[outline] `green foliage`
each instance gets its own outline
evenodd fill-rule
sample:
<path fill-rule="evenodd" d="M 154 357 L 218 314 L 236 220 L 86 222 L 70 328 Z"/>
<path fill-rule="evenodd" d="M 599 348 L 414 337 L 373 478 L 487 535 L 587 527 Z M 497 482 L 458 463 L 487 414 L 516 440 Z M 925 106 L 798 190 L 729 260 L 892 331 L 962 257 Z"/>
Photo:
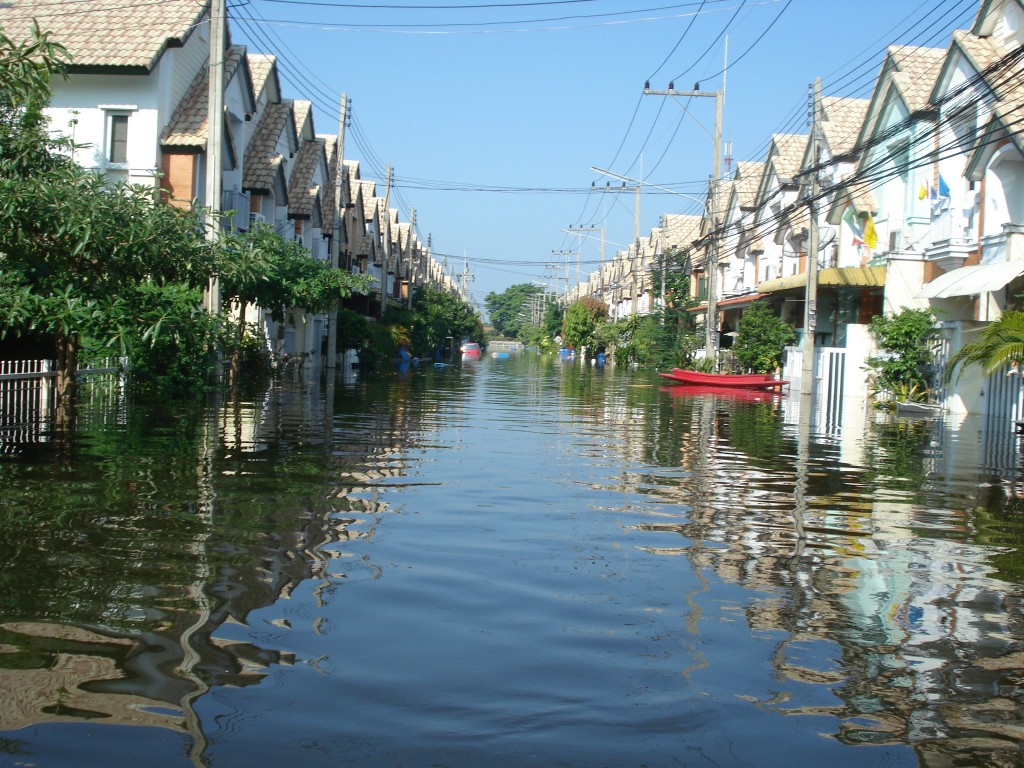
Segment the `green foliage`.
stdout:
<path fill-rule="evenodd" d="M 198 215 L 163 204 L 152 186 L 121 184 L 110 190 L 104 178 L 71 164 L 68 142 L 52 141 L 43 110 L 48 102 L 50 77 L 60 72 L 67 53 L 37 30 L 33 40 L 18 45 L 0 32 L 0 220 L 0 303 L 4 334 L 47 333 L 56 338 L 60 381 L 73 380 L 78 344 L 131 355 L 134 370 L 144 386 L 179 389 L 201 384 L 208 374 L 219 329 L 202 310 L 202 290 L 217 273 L 226 296 L 225 311 L 241 307 L 256 302 L 282 321 L 291 307 L 321 313 L 369 281 L 311 259 L 305 249 L 264 226 L 224 237 L 214 245 L 205 238 Z M 240 323 L 233 344 L 236 352 L 246 345 Z"/>
<path fill-rule="evenodd" d="M 452 337 L 456 344 L 463 339 L 470 339 L 479 342 L 483 341 L 483 329 L 481 320 L 475 310 L 456 295 L 430 286 L 424 286 L 416 291 L 413 298 L 414 317 L 410 320 L 413 331 L 413 347 L 416 352 L 427 355 L 442 348 L 448 337 Z"/>
<path fill-rule="evenodd" d="M 687 370 L 691 370 L 704 373 L 715 373 L 716 362 L 714 358 L 710 357 L 704 357 L 702 358 L 690 360 L 686 366 L 684 366 Z"/>
<path fill-rule="evenodd" d="M 121 305 L 115 312 L 103 312 L 105 316 L 123 318 L 133 312 L 142 325 L 121 326 L 121 349 L 130 359 L 134 377 L 142 389 L 162 394 L 194 393 L 204 386 L 210 368 L 210 350 L 215 344 L 218 322 L 202 309 L 202 291 L 179 284 L 172 283 L 167 285 L 142 284 L 134 294 L 127 293 L 117 298 Z M 146 329 L 140 336 L 137 331 L 139 326 Z"/>
<path fill-rule="evenodd" d="M 906 397 L 917 400 L 925 400 L 930 390 L 930 370 L 934 357 L 930 343 L 936 335 L 935 317 L 930 309 L 903 308 L 899 313 L 874 317 L 869 327 L 871 333 L 883 354 L 868 358 L 867 367 L 874 372 L 876 379 L 876 391 L 886 393 L 895 398 Z"/>
<path fill-rule="evenodd" d="M 529 302 L 533 296 L 543 293 L 543 289 L 530 283 L 519 283 L 511 286 L 499 294 L 492 292 L 488 293 L 484 301 L 489 319 L 496 332 L 506 338 L 519 339 L 522 327 L 529 322 Z"/>
<path fill-rule="evenodd" d="M 367 290 L 370 279 L 341 270 L 331 269 L 326 263 L 310 258 L 308 251 L 298 242 L 285 239 L 270 225 L 257 221 L 246 231 L 233 233 L 222 238 L 217 248 L 217 266 L 224 303 L 255 304 L 268 311 L 277 322 L 283 322 L 289 309 L 296 308 L 315 313 L 326 311 L 353 292 Z"/>
<path fill-rule="evenodd" d="M 371 321 L 363 315 L 348 308 L 340 308 L 337 313 L 337 352 L 353 349 L 357 350 L 361 348 L 369 337 L 371 330 Z"/>
<path fill-rule="evenodd" d="M 786 346 L 794 343 L 797 335 L 791 326 L 775 314 L 766 302 L 754 302 L 741 318 L 737 330 L 738 334 L 733 349 L 737 360 L 745 370 L 756 373 L 772 373 L 779 366 Z"/>
<path fill-rule="evenodd" d="M 550 301 L 547 305 L 543 316 L 542 325 L 543 332 L 545 337 L 552 340 L 561 333 L 564 317 L 564 312 L 562 306 L 555 301 Z"/>
<path fill-rule="evenodd" d="M 670 248 L 664 255 L 663 259 L 652 269 L 650 286 L 651 294 L 654 298 L 662 298 L 661 292 L 662 284 L 662 269 L 665 273 L 664 278 L 666 304 L 671 305 L 689 303 L 689 285 L 690 259 L 688 250 L 677 248 Z"/>
<path fill-rule="evenodd" d="M 980 365 L 986 375 L 990 375 L 1006 365 L 1011 365 L 1019 368 L 1024 358 L 1024 312 L 1011 310 L 1006 312 L 997 320 L 984 327 L 976 339 L 966 344 L 952 356 L 945 369 L 945 375 L 948 380 L 959 366 L 961 376 L 966 368 L 975 365 Z"/>
<path fill-rule="evenodd" d="M 584 297 L 571 305 L 566 312 L 563 323 L 562 336 L 564 345 L 579 348 L 583 346 L 593 346 L 594 334 L 599 324 L 607 321 L 607 308 L 604 303 L 589 297 Z"/>

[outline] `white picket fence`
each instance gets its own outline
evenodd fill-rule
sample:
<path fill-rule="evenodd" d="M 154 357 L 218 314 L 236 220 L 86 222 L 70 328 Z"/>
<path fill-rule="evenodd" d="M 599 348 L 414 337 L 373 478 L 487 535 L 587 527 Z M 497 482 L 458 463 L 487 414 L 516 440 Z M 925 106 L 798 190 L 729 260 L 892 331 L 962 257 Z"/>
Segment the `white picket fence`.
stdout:
<path fill-rule="evenodd" d="M 17 452 L 19 445 L 46 442 L 49 423 L 55 406 L 55 391 L 56 363 L 51 360 L 0 360 L 0 454 Z M 99 380 L 104 376 L 117 383 L 117 387 L 102 394 L 105 399 L 120 399 L 123 388 L 123 373 L 128 369 L 127 358 L 110 357 L 82 366 L 77 373 L 82 380 Z"/>

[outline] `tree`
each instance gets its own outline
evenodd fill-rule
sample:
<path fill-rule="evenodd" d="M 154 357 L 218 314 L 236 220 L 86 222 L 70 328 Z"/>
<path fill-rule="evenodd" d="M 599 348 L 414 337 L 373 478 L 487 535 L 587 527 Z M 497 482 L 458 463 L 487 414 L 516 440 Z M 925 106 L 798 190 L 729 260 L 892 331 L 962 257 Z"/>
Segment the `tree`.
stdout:
<path fill-rule="evenodd" d="M 795 342 L 796 336 L 792 327 L 773 312 L 766 302 L 754 302 L 743 315 L 738 325 L 736 341 L 733 347 L 737 360 L 744 369 L 757 373 L 770 373 L 775 371 L 780 364 L 785 347 Z"/>
<path fill-rule="evenodd" d="M 867 365 L 876 374 L 876 389 L 891 394 L 895 399 L 925 400 L 930 390 L 931 366 L 934 359 L 934 354 L 929 342 L 936 336 L 935 317 L 930 309 L 903 308 L 899 313 L 873 317 L 869 329 L 883 355 L 868 358 Z"/>
<path fill-rule="evenodd" d="M 412 321 L 414 349 L 425 354 L 443 349 L 447 337 L 451 337 L 457 342 L 463 339 L 470 339 L 480 343 L 483 339 L 483 328 L 481 320 L 472 306 L 462 300 L 457 295 L 426 285 L 417 290 L 413 298 L 414 317 Z"/>
<path fill-rule="evenodd" d="M 1024 312 L 1011 310 L 1005 312 L 1001 317 L 983 328 L 977 339 L 966 344 L 952 356 L 945 369 L 945 377 L 950 378 L 955 370 L 960 366 L 960 372 L 958 376 L 962 376 L 965 369 L 973 365 L 980 365 L 987 376 L 1005 366 L 1010 365 L 1019 370 L 1021 364 L 1024 360 Z"/>
<path fill-rule="evenodd" d="M 591 346 L 594 338 L 594 334 L 599 324 L 607 321 L 607 307 L 604 303 L 590 297 L 585 297 L 571 304 L 564 317 L 562 335 L 564 344 L 573 347 Z"/>
<path fill-rule="evenodd" d="M 232 352 L 231 375 L 233 381 L 237 381 L 247 325 L 247 307 L 255 305 L 268 312 L 277 323 L 284 323 L 291 309 L 316 313 L 326 311 L 357 290 L 366 290 L 370 278 L 331 268 L 327 264 L 311 258 L 308 252 L 300 243 L 283 238 L 272 226 L 256 221 L 247 231 L 234 232 L 223 237 L 218 244 L 218 270 L 226 311 L 233 307 L 238 313 Z"/>
<path fill-rule="evenodd" d="M 51 140 L 42 110 L 49 101 L 49 78 L 61 71 L 63 52 L 36 29 L 34 40 L 18 45 L 0 33 L 0 217 L 5 222 L 0 232 L 0 304 L 6 308 L 6 323 L 0 333 L 44 332 L 55 340 L 58 372 L 56 387 L 61 402 L 72 396 L 79 352 L 84 340 L 94 347 L 142 355 L 155 371 L 175 358 L 153 354 L 170 330 L 203 337 L 208 328 L 192 305 L 212 270 L 212 250 L 203 237 L 196 217 L 155 200 L 153 187 L 121 185 L 108 192 L 105 179 L 75 166 L 69 159 L 69 143 Z M 173 345 L 162 349 L 175 356 Z"/>
<path fill-rule="evenodd" d="M 519 283 L 511 286 L 500 294 L 489 292 L 485 298 L 485 306 L 491 324 L 499 335 L 509 338 L 519 338 L 521 328 L 530 321 L 529 302 L 531 298 L 543 292 L 542 288 L 529 283 Z"/>
<path fill-rule="evenodd" d="M 663 278 L 662 273 L 664 269 L 665 305 L 675 305 L 689 301 L 689 288 L 690 258 L 689 251 L 676 247 L 671 247 L 665 253 L 662 259 L 656 264 L 651 273 L 651 295 L 655 298 L 662 298 L 661 291 Z"/>

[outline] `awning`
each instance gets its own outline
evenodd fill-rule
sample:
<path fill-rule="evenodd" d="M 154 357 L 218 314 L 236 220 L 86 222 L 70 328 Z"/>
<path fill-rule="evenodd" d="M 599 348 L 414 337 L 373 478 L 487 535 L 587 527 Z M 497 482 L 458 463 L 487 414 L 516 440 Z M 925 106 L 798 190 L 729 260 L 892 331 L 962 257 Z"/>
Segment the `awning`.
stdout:
<path fill-rule="evenodd" d="M 1024 273 L 1024 260 L 1013 261 L 963 267 L 953 270 L 938 277 L 923 287 L 915 298 L 946 298 L 958 296 L 971 296 L 1002 289 L 1014 279 Z"/>
<path fill-rule="evenodd" d="M 719 299 L 716 303 L 716 310 L 733 309 L 742 308 L 762 298 L 760 294 L 745 294 L 745 295 Z M 699 314 L 707 314 L 708 305 L 705 300 L 703 303 L 689 308 L 685 311 L 692 313 Z"/>
<path fill-rule="evenodd" d="M 885 286 L 886 267 L 882 266 L 871 267 L 849 267 L 824 269 L 818 272 L 817 281 L 819 286 L 832 287 L 842 286 L 868 288 Z M 759 293 L 774 293 L 806 286 L 807 277 L 806 272 L 761 282 L 756 288 Z"/>
<path fill-rule="evenodd" d="M 764 294 L 778 292 L 790 289 L 801 288 L 806 287 L 807 277 L 806 272 L 793 275 L 771 279 L 763 282 L 758 285 L 756 290 L 760 293 Z"/>

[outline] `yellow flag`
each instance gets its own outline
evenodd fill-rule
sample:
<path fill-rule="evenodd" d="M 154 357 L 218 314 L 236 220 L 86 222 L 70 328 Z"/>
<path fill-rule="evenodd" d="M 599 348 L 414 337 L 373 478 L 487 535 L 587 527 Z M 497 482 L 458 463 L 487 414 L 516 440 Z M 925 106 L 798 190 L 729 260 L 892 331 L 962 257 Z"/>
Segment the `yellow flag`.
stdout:
<path fill-rule="evenodd" d="M 865 244 L 868 248 L 873 250 L 877 247 L 878 237 L 871 214 L 869 213 L 867 217 L 864 229 L 864 238 Z"/>

